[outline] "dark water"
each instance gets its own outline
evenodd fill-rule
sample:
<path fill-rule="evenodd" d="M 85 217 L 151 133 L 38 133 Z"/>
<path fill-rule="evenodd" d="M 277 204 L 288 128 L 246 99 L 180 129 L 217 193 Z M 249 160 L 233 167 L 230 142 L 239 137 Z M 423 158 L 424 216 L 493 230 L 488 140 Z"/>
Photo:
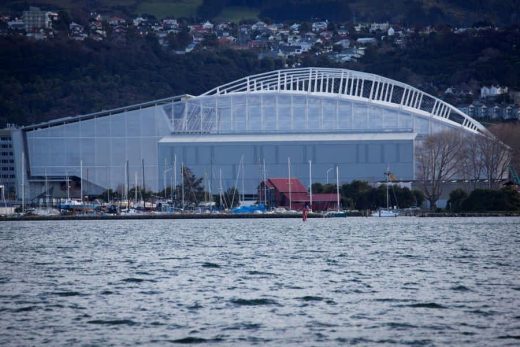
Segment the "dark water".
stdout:
<path fill-rule="evenodd" d="M 188 344 L 297 346 L 376 345 L 511 345 L 520 346 L 520 218 L 425 219 L 403 218 L 353 218 L 349 219 L 275 220 L 210 220 L 14 222 L 0 223 L 0 345 L 153 345 Z"/>

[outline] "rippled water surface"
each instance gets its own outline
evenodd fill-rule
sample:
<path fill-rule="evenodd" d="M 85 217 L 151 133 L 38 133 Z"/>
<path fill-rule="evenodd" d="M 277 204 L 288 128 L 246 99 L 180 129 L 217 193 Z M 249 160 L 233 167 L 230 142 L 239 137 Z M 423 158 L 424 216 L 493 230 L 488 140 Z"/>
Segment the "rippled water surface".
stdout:
<path fill-rule="evenodd" d="M 221 345 L 330 346 L 350 344 L 369 345 L 520 345 L 520 218 L 429 219 L 425 218 L 337 218 L 302 221 L 297 219 L 219 220 L 0 222 L 0 345 L 162 345 L 195 343 Z"/>

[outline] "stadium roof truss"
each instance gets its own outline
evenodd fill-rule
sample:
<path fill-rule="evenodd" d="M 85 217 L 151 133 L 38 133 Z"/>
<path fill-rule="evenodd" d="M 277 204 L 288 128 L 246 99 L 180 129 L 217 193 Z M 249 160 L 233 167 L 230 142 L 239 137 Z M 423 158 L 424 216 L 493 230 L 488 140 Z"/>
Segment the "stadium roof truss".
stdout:
<path fill-rule="evenodd" d="M 337 68 L 312 68 L 280 69 L 279 70 L 248 76 L 212 89 L 198 96 L 184 95 L 73 117 L 67 117 L 24 127 L 25 130 L 33 130 L 123 113 L 129 111 L 161 106 L 164 113 L 171 121 L 171 133 L 219 133 L 214 123 L 218 117 L 219 106 L 207 101 L 234 95 L 298 95 L 363 103 L 406 112 L 428 119 L 434 120 L 451 127 L 459 127 L 472 133 L 491 134 L 484 126 L 452 105 L 409 85 L 373 74 Z"/>
<path fill-rule="evenodd" d="M 344 69 L 330 68 L 299 68 L 274 71 L 245 77 L 215 88 L 200 96 L 222 95 L 242 93 L 255 93 L 270 92 L 314 95 L 319 96 L 333 96 L 354 101 L 363 101 L 384 106 L 397 107 L 425 117 L 430 117 L 453 126 L 459 126 L 473 133 L 480 133 L 489 134 L 488 130 L 481 124 L 455 107 L 435 97 L 409 85 L 373 74 Z"/>

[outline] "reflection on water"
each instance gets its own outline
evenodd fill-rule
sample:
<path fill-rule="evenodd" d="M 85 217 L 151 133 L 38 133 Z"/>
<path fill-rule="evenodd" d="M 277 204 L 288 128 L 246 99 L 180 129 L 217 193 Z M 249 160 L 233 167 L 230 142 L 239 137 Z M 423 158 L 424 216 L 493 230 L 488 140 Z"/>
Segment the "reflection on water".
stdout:
<path fill-rule="evenodd" d="M 520 345 L 520 218 L 466 218 L 452 219 L 391 218 L 310 219 L 305 223 L 298 219 L 218 220 L 69 221 L 53 222 L 4 222 L 0 224 L 0 345 L 71 345 L 153 345 L 201 343 L 224 345 L 295 345 L 304 346 L 353 344 L 366 345 L 383 344 Z"/>

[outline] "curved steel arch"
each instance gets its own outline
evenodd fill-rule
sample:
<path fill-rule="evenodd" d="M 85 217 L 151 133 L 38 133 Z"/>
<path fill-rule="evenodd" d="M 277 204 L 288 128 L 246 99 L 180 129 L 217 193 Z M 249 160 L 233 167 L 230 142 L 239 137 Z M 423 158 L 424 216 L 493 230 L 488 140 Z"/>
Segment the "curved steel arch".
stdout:
<path fill-rule="evenodd" d="M 474 133 L 491 134 L 484 126 L 457 108 L 435 97 L 407 84 L 373 74 L 344 69 L 311 67 L 279 70 L 248 76 L 220 86 L 200 95 L 201 96 L 211 96 L 231 94 L 273 92 L 336 96 L 346 99 L 363 101 L 406 109 L 424 116 L 430 117 L 453 126 L 459 126 L 468 131 Z"/>

